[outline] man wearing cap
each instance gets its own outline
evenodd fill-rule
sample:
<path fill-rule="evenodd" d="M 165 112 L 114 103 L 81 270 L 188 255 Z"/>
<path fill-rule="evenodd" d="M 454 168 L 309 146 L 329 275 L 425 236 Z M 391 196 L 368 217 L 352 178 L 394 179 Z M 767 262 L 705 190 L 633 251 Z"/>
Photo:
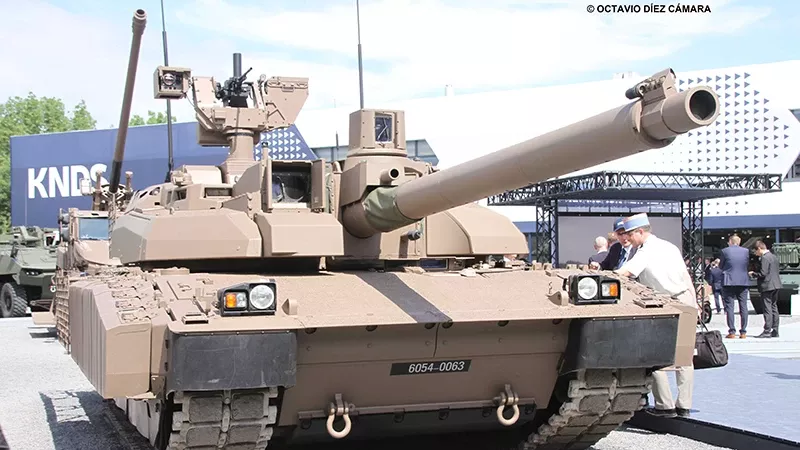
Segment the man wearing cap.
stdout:
<path fill-rule="evenodd" d="M 623 220 L 624 231 L 628 234 L 628 238 L 638 249 L 635 257 L 629 260 L 614 272 L 624 276 L 638 277 L 639 282 L 662 294 L 666 294 L 688 305 L 698 307 L 693 283 L 685 264 L 680 250 L 675 245 L 652 234 L 647 214 L 641 213 L 629 217 Z M 666 370 L 660 370 L 653 372 L 654 381 L 653 392 L 655 407 L 646 411 L 652 414 L 663 417 L 688 416 L 691 407 L 694 372 L 693 366 L 675 367 L 678 396 L 677 402 L 673 401 L 672 393 L 669 384 Z"/>
<path fill-rule="evenodd" d="M 602 262 L 591 262 L 590 267 L 594 269 L 609 270 L 614 270 L 620 268 L 623 264 L 629 260 L 635 255 L 637 248 L 630 242 L 628 234 L 624 228 L 624 218 L 617 218 L 614 223 L 613 228 L 617 241 L 608 249 L 608 253 Z"/>

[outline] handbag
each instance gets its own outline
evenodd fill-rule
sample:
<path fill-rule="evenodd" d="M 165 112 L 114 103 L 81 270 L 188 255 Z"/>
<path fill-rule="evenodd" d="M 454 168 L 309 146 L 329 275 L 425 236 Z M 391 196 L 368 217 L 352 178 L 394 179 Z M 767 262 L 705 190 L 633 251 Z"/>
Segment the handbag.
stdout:
<path fill-rule="evenodd" d="M 695 344 L 695 351 L 693 359 L 693 364 L 695 369 L 700 369 L 724 367 L 728 362 L 728 351 L 723 341 L 721 333 L 717 330 L 710 331 L 701 320 L 702 330 L 696 333 Z"/>

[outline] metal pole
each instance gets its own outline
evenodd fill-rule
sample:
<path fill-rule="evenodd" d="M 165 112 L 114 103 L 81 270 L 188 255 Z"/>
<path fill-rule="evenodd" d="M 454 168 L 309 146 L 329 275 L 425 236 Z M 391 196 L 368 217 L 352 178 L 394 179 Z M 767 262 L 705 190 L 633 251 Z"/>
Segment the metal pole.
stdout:
<path fill-rule="evenodd" d="M 339 146 L 339 140 L 338 127 L 335 132 L 335 144 L 336 148 L 335 149 L 332 153 L 332 160 L 336 160 L 338 154 Z M 334 109 L 336 109 L 336 101 L 334 98 Z"/>
<path fill-rule="evenodd" d="M 356 0 L 357 12 L 357 19 L 358 41 L 358 60 L 359 82 L 360 105 L 360 109 L 364 109 L 364 102 L 363 79 L 362 54 L 362 48 L 360 36 L 360 13 L 359 2 L 360 1 Z"/>
<path fill-rule="evenodd" d="M 171 113 L 171 100 L 167 99 L 166 103 L 167 125 L 168 151 L 168 170 L 165 178 L 165 182 L 170 182 L 170 175 L 174 167 L 173 150 L 172 120 Z M 161 0 L 162 32 L 162 36 L 164 60 L 164 65 L 168 66 L 167 34 L 165 25 L 164 2 L 165 1 Z"/>

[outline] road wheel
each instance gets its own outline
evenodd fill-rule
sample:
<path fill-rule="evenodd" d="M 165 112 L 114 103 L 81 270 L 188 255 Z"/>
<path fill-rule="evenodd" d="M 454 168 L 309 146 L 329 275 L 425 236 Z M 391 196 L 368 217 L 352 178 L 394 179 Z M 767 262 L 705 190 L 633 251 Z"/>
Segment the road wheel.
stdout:
<path fill-rule="evenodd" d="M 0 314 L 3 318 L 14 317 L 25 317 L 28 303 L 27 294 L 24 288 L 12 281 L 3 284 L 0 290 Z"/>
<path fill-rule="evenodd" d="M 711 321 L 712 315 L 712 308 L 710 302 L 704 302 L 702 310 L 703 314 L 703 321 L 706 325 L 707 324 Z"/>

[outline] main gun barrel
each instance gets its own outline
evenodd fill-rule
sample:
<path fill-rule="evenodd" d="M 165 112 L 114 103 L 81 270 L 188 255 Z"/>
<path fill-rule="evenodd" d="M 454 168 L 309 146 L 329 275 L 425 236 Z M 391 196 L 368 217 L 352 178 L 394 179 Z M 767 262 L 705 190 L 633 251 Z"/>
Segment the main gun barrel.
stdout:
<path fill-rule="evenodd" d="M 447 169 L 423 176 L 395 187 L 383 187 L 373 190 L 356 209 L 345 213 L 345 225 L 356 236 L 367 237 L 378 232 L 389 232 L 431 215 L 494 195 L 648 150 L 666 147 L 679 135 L 714 122 L 719 114 L 719 99 L 711 88 L 701 86 L 678 92 L 674 86 L 674 74 L 670 68 L 636 86 L 638 100 L 576 123 Z"/>
<path fill-rule="evenodd" d="M 139 56 L 142 38 L 146 23 L 146 15 L 145 11 L 141 9 L 137 9 L 133 15 L 132 28 L 133 33 L 128 65 L 121 113 L 111 171 L 109 191 L 114 194 L 117 191 L 120 180 L 125 147 L 132 103 L 132 99 Z"/>

